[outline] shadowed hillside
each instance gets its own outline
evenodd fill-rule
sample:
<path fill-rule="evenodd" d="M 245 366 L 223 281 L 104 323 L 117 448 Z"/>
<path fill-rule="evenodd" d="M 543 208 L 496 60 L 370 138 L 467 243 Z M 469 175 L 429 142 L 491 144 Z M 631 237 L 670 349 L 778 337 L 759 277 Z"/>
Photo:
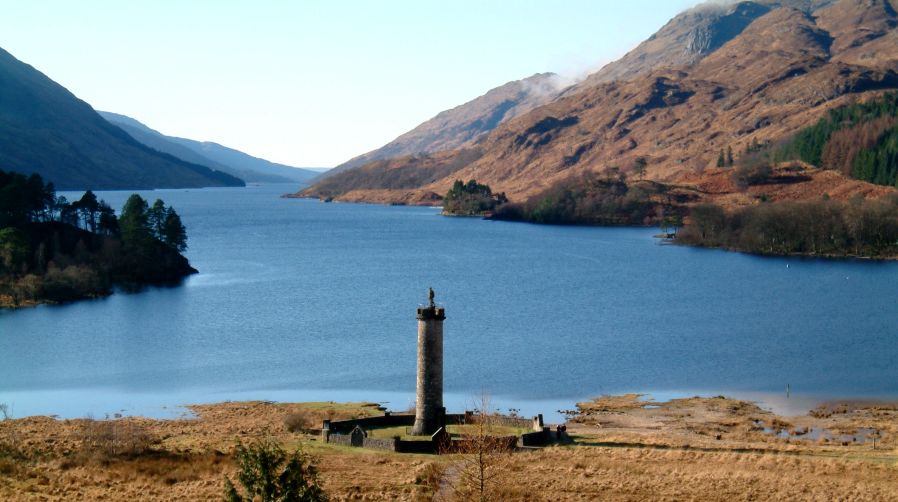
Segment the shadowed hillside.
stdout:
<path fill-rule="evenodd" d="M 226 186 L 244 186 L 243 181 L 229 174 L 178 159 L 145 146 L 101 117 L 86 103 L 30 66 L 19 61 L 0 48 L 0 168 L 28 174 L 37 173 L 60 189 L 133 189 Z"/>
<path fill-rule="evenodd" d="M 203 142 L 182 138 L 166 136 L 134 119 L 120 114 L 100 111 L 99 114 L 108 121 L 124 130 L 135 139 L 155 150 L 172 155 L 184 161 L 202 165 L 234 175 L 248 182 L 265 182 L 272 183 L 307 182 L 320 173 L 273 163 L 212 142 Z"/>

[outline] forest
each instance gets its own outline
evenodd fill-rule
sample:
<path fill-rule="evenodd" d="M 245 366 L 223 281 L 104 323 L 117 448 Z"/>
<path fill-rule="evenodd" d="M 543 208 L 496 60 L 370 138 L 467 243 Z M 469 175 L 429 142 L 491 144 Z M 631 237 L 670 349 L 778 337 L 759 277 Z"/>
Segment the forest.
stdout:
<path fill-rule="evenodd" d="M 130 289 L 146 285 L 174 283 L 195 271 L 181 253 L 188 247 L 186 230 L 177 212 L 159 199 L 151 206 L 137 194 L 131 195 L 118 217 L 110 206 L 88 190 L 79 200 L 71 202 L 56 194 L 53 184 L 44 182 L 40 175 L 33 174 L 29 176 L 0 170 L 0 307 L 11 307 L 50 302 L 63 302 L 109 295 L 115 286 Z"/>
<path fill-rule="evenodd" d="M 881 185 L 898 186 L 898 93 L 889 93 L 877 99 L 832 110 L 816 124 L 800 131 L 789 141 L 776 150 L 774 157 L 777 161 L 800 160 L 822 168 L 838 170 L 847 176 Z"/>

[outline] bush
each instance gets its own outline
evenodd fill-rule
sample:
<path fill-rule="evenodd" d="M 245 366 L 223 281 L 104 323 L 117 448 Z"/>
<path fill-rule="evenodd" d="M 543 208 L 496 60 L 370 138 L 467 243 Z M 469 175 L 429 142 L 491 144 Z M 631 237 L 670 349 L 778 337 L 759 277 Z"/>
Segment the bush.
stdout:
<path fill-rule="evenodd" d="M 105 463 L 118 458 L 133 458 L 149 452 L 153 444 L 157 442 L 143 426 L 130 420 L 87 420 L 80 434 L 80 439 L 82 447 L 82 454 L 87 454 L 87 457 Z"/>
<path fill-rule="evenodd" d="M 225 484 L 225 499 L 229 502 L 249 502 L 253 501 L 270 502 L 315 502 L 328 500 L 319 484 L 315 459 L 299 449 L 288 455 L 273 439 L 258 440 L 246 448 L 239 443 L 236 448 L 236 458 L 239 465 L 238 479 L 243 489 L 242 495 L 227 477 Z"/>
<path fill-rule="evenodd" d="M 296 432 L 307 433 L 316 427 L 316 417 L 312 416 L 308 413 L 304 411 L 296 411 L 287 415 L 284 420 L 284 424 L 289 432 Z"/>
<path fill-rule="evenodd" d="M 768 180 L 772 172 L 772 168 L 770 159 L 766 152 L 758 152 L 756 153 L 751 153 L 741 158 L 738 165 L 732 175 L 733 182 L 740 188 L 744 190 L 747 186 L 761 184 Z"/>
<path fill-rule="evenodd" d="M 121 460 L 132 460 L 153 453 L 152 445 L 159 443 L 143 426 L 130 420 L 98 420 L 88 419 L 83 424 L 80 430 L 76 432 L 74 437 L 79 444 L 79 448 L 71 454 L 67 454 L 65 458 L 60 464 L 61 469 L 65 470 L 75 467 L 94 464 L 105 466 Z"/>
<path fill-rule="evenodd" d="M 39 296 L 48 300 L 58 302 L 64 302 L 71 301 L 86 297 L 101 296 L 108 293 L 109 289 L 108 285 L 96 270 L 82 265 L 73 265 L 61 270 L 55 267 L 50 267 L 44 275 L 41 283 Z"/>

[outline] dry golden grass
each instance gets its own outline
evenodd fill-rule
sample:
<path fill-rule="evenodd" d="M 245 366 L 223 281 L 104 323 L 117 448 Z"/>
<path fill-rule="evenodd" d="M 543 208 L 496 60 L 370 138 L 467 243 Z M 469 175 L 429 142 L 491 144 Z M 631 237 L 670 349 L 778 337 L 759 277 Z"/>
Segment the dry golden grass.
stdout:
<path fill-rule="evenodd" d="M 544 500 L 561 501 L 616 500 L 898 500 L 898 470 L 892 465 L 787 455 L 624 448 L 551 448 L 529 454 L 515 455 L 507 467 L 506 484 L 509 488 L 503 495 L 502 500 Z M 521 486 L 530 487 L 525 493 L 514 493 Z"/>
<path fill-rule="evenodd" d="M 494 499 L 516 501 L 548 500 L 898 500 L 898 407 L 886 404 L 850 403 L 829 406 L 835 412 L 802 417 L 778 417 L 746 403 L 727 399 L 682 399 L 646 407 L 644 402 L 628 396 L 608 399 L 568 428 L 578 442 L 570 447 L 556 447 L 504 456 L 497 469 Z M 192 407 L 199 418 L 180 420 L 120 419 L 111 423 L 35 417 L 0 422 L 0 500 L 148 500 L 222 500 L 224 476 L 234 477 L 233 445 L 266 435 L 277 440 L 288 450 L 299 446 L 318 457 L 322 484 L 334 500 L 421 501 L 458 499 L 459 468 L 466 465 L 462 455 L 406 455 L 323 444 L 313 436 L 288 433 L 284 418 L 297 412 L 310 420 L 328 417 L 336 419 L 378 414 L 377 405 L 320 403 L 284 404 L 245 402 Z M 801 428 L 813 425 L 850 433 L 858 427 L 877 427 L 883 434 L 876 451 L 870 445 L 778 439 L 762 431 L 763 427 Z"/>

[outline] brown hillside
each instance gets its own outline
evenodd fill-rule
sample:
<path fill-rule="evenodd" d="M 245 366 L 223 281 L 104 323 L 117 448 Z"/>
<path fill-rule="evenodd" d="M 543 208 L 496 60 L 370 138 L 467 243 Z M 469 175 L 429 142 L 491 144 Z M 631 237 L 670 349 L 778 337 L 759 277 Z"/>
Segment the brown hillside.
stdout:
<path fill-rule="evenodd" d="M 740 34 L 755 20 L 776 8 L 789 7 L 808 13 L 812 13 L 832 4 L 836 0 L 757 0 L 750 2 L 732 2 L 728 3 L 710 2 L 685 11 L 671 20 L 654 35 L 620 59 L 605 66 L 578 85 L 577 90 L 617 80 L 630 80 L 661 68 L 692 65 L 715 51 Z"/>
<path fill-rule="evenodd" d="M 556 98 L 563 84 L 556 74 L 543 73 L 502 85 L 467 103 L 441 113 L 378 149 L 356 157 L 330 171 L 328 176 L 378 160 L 396 157 L 455 149 L 475 141 L 504 122 L 521 115 Z"/>
<path fill-rule="evenodd" d="M 655 70 L 630 80 L 615 80 L 571 93 L 500 126 L 477 144 L 483 155 L 463 158 L 459 152 L 445 152 L 427 167 L 429 173 L 447 173 L 442 179 L 422 180 L 420 187 L 402 186 L 402 197 L 394 196 L 383 178 L 374 184 L 358 183 L 361 173 L 372 174 L 372 166 L 346 173 L 341 186 L 330 185 L 324 195 L 316 185 L 301 193 L 308 196 L 327 195 L 342 200 L 426 202 L 429 194 L 444 194 L 455 179 L 475 179 L 509 195 L 510 200 L 525 200 L 563 179 L 587 172 L 601 172 L 614 165 L 628 172 L 638 156 L 648 159 L 647 178 L 676 184 L 701 185 L 705 179 L 718 176 L 715 163 L 719 150 L 731 147 L 737 154 L 754 140 L 776 142 L 815 122 L 830 108 L 858 100 L 867 100 L 883 90 L 898 88 L 898 45 L 886 43 L 896 38 L 895 9 L 883 0 L 840 0 L 813 13 L 788 7 L 775 8 L 757 18 L 726 43 L 691 65 Z M 876 194 L 882 191 L 832 173 L 808 178 L 826 177 L 829 189 L 844 195 L 845 190 Z M 413 162 L 397 158 L 381 175 L 388 177 L 415 170 Z M 791 188 L 789 199 L 804 191 L 801 183 Z M 767 6 L 758 4 L 743 9 L 763 9 Z M 808 184 L 807 195 L 818 192 Z M 726 194 L 714 193 L 713 198 L 722 198 Z"/>

